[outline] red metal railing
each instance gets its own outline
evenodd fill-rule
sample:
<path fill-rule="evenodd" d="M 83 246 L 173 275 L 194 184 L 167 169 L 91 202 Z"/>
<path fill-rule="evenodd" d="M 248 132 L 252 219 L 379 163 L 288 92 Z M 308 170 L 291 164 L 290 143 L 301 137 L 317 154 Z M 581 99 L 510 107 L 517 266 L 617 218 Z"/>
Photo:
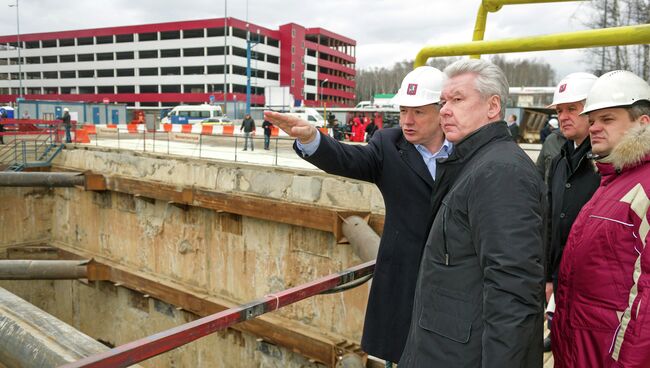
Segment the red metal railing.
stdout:
<path fill-rule="evenodd" d="M 100 353 L 60 367 L 60 368 L 101 367 L 126 367 L 156 356 L 233 325 L 256 317 L 307 298 L 333 289 L 339 286 L 347 284 L 372 274 L 374 270 L 375 262 L 374 260 L 299 286 L 276 293 L 243 305 L 220 312 L 174 328 L 117 347 L 106 352 Z"/>

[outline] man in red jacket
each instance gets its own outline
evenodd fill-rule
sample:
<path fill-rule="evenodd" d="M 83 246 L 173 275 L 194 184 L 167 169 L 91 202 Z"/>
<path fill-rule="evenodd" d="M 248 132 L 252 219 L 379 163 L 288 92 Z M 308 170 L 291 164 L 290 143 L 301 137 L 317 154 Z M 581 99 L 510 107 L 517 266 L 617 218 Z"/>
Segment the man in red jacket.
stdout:
<path fill-rule="evenodd" d="M 596 164 L 602 177 L 601 184 L 590 201 L 585 204 L 573 225 L 561 260 L 558 289 L 555 293 L 556 305 L 552 334 L 555 367 L 650 367 L 650 249 L 648 244 L 650 236 L 650 86 L 642 79 L 628 71 L 615 71 L 605 74 L 598 79 L 589 93 L 583 113 L 589 115 L 592 152 L 597 158 Z"/>

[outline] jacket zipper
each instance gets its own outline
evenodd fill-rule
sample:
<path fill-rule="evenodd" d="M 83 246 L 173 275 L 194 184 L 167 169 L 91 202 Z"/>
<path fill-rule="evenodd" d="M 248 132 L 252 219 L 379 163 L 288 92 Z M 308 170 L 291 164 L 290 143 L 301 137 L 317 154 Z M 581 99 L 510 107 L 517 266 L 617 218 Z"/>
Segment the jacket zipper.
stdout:
<path fill-rule="evenodd" d="M 443 212 L 443 219 L 442 217 L 443 223 L 443 239 L 444 251 L 445 265 L 449 266 L 449 253 L 448 249 L 446 233 L 447 233 L 446 218 L 446 210 L 444 214 Z"/>

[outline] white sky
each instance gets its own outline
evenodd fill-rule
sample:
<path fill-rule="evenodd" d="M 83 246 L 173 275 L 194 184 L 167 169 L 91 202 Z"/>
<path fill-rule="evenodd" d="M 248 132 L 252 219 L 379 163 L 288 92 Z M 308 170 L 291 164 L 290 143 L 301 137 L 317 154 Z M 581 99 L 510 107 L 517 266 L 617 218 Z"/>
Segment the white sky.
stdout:
<path fill-rule="evenodd" d="M 291 22 L 307 27 L 321 27 L 357 40 L 357 68 L 391 66 L 398 61 L 415 58 L 418 51 L 425 46 L 471 41 L 479 0 L 322 0 L 318 1 L 294 0 L 229 0 L 228 5 L 228 16 L 244 20 L 272 29 Z M 200 19 L 224 17 L 224 0 L 180 0 L 20 0 L 20 34 Z M 498 12 L 489 14 L 485 36 L 486 40 L 548 34 L 587 29 L 584 24 L 590 9 L 587 2 L 572 1 L 570 2 L 505 6 Z M 582 50 L 557 51 L 511 54 L 507 58 L 540 58 L 550 63 L 556 71 L 556 79 L 574 71 L 584 71 L 588 66 L 582 62 L 586 57 Z M 17 0 L 0 0 L 0 35 L 16 34 L 16 9 L 8 7 Z"/>

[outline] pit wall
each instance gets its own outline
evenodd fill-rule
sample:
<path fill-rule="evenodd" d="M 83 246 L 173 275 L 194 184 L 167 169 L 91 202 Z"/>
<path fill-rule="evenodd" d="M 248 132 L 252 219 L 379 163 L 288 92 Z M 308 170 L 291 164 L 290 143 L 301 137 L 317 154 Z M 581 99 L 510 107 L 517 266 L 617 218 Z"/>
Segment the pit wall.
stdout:
<path fill-rule="evenodd" d="M 336 243 L 332 233 L 194 207 L 183 209 L 159 200 L 152 200 L 114 192 L 87 192 L 74 188 L 47 190 L 1 188 L 0 199 L 8 199 L 13 211 L 23 215 L 13 218 L 1 217 L 2 245 L 27 243 L 36 239 L 70 250 L 113 262 L 163 281 L 169 281 L 187 290 L 206 294 L 236 305 L 301 284 L 361 263 L 348 245 Z M 192 186 L 226 193 L 255 195 L 288 201 L 378 213 L 383 213 L 383 201 L 378 190 L 370 184 L 328 175 L 319 171 L 287 169 L 227 162 L 188 159 L 93 148 L 65 150 L 54 161 L 55 168 L 137 178 L 182 186 Z M 192 316 L 160 301 L 148 300 L 133 317 L 122 320 L 119 310 L 132 308 L 128 297 L 115 298 L 123 293 L 134 293 L 123 288 L 112 289 L 102 283 L 87 285 L 77 282 L 30 282 L 28 288 L 0 285 L 37 305 L 45 302 L 44 309 L 93 337 L 119 345 L 185 322 Z M 359 342 L 367 300 L 368 284 L 347 292 L 310 298 L 272 313 L 293 323 L 297 322 L 309 331 Z M 275 359 L 270 366 L 293 367 L 306 366 L 303 358 L 285 349 L 256 341 L 254 337 L 235 331 L 204 339 L 214 344 L 192 344 L 169 356 L 196 349 L 189 357 L 182 355 L 161 363 L 145 362 L 144 366 L 202 366 L 191 362 L 175 365 L 177 359 L 216 359 L 212 352 L 230 349 L 233 344 L 246 347 L 224 355 L 238 355 L 242 363 L 222 366 L 255 366 L 265 359 Z M 6 228 L 20 229 L 14 237 L 6 238 Z M 72 291 L 59 294 L 61 288 Z M 26 230 L 29 225 L 35 233 Z"/>

